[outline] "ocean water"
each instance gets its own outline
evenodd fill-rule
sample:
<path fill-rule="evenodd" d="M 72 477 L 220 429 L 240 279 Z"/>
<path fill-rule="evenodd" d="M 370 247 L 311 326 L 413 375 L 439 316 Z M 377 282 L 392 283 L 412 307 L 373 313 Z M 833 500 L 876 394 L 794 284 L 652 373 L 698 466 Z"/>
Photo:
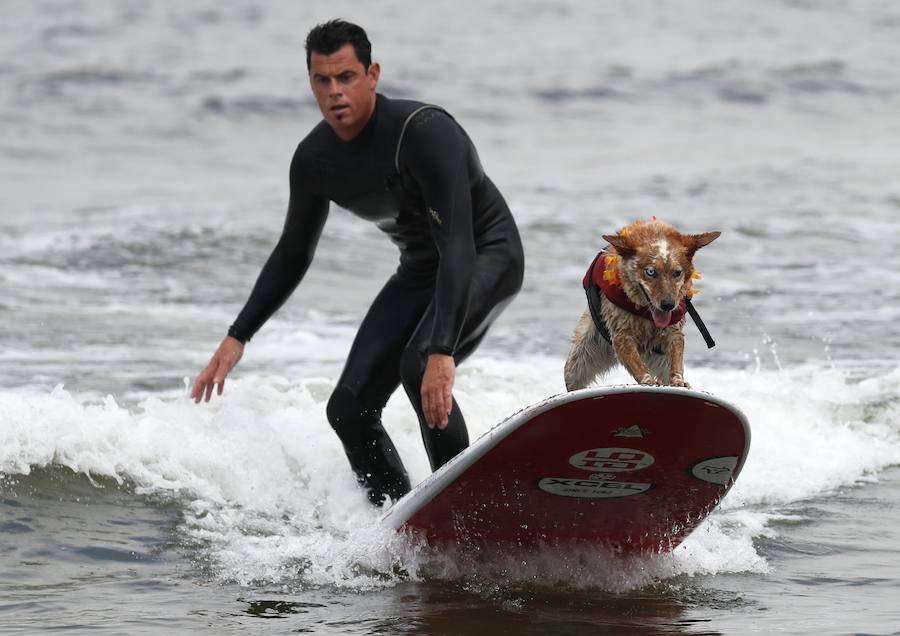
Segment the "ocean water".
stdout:
<path fill-rule="evenodd" d="M 0 633 L 216 634 L 900 634 L 900 145 L 900 4 L 860 0 L 638 3 L 626 1 L 300 3 L 7 0 L 0 10 Z M 251 343 L 221 398 L 197 406 L 187 391 L 242 305 L 281 228 L 287 197 L 287 168 L 296 144 L 320 118 L 308 89 L 302 44 L 309 27 L 337 15 L 365 25 L 382 66 L 381 92 L 443 104 L 465 126 L 519 221 L 527 258 L 525 287 L 459 374 L 455 391 L 474 438 L 522 407 L 563 391 L 562 367 L 571 330 L 584 306 L 580 279 L 606 234 L 637 218 L 657 216 L 686 231 L 722 230 L 722 237 L 698 254 L 698 307 L 719 345 L 708 351 L 693 326 L 687 327 L 687 380 L 739 406 L 750 420 L 754 440 L 746 467 L 722 505 L 672 554 L 625 559 L 581 548 L 483 554 L 437 552 L 385 532 L 353 480 L 324 408 L 364 310 L 397 263 L 395 249 L 371 226 L 333 208 L 312 269 L 292 298 Z M 384 419 L 415 483 L 430 472 L 414 416 L 400 393 L 388 403 Z"/>

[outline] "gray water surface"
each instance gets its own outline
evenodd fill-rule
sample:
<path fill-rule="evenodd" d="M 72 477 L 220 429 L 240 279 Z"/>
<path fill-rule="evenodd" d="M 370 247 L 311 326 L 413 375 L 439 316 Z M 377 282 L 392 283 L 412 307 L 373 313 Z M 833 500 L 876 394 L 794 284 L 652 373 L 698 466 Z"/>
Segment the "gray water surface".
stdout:
<path fill-rule="evenodd" d="M 40 0 L 3 2 L 0 13 L 0 633 L 484 634 L 898 634 L 900 491 L 900 244 L 900 118 L 900 6 L 889 2 L 768 0 L 756 3 L 515 2 L 253 3 Z M 750 458 L 736 485 L 717 511 L 673 554 L 613 561 L 587 550 L 552 549 L 531 554 L 436 554 L 380 533 L 324 415 L 325 405 L 365 309 L 396 265 L 396 250 L 373 228 L 334 207 L 308 275 L 290 300 L 253 340 L 221 399 L 195 407 L 185 391 L 234 319 L 281 230 L 287 199 L 287 168 L 296 144 L 321 119 L 308 88 L 301 43 L 311 25 L 340 14 L 369 29 L 385 94 L 442 104 L 464 125 L 519 222 L 527 257 L 525 287 L 458 375 L 456 391 L 473 439 L 515 411 L 563 390 L 561 369 L 572 328 L 585 305 L 580 280 L 606 233 L 653 214 L 689 233 L 720 229 L 723 237 L 698 253 L 700 312 L 719 344 L 708 351 L 693 326 L 687 328 L 687 379 L 744 409 L 754 430 Z M 415 419 L 402 394 L 389 401 L 384 419 L 415 483 L 429 474 Z"/>

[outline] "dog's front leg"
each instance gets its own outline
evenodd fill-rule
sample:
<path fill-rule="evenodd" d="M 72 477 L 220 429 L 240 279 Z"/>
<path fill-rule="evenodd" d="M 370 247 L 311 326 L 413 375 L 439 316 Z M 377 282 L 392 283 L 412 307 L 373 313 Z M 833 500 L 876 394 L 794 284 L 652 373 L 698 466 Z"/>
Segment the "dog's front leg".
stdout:
<path fill-rule="evenodd" d="M 652 374 L 641 358 L 634 338 L 629 335 L 618 333 L 613 335 L 612 342 L 617 358 L 626 369 L 639 384 L 646 385 L 659 385 L 660 381 Z"/>
<path fill-rule="evenodd" d="M 671 386 L 690 388 L 690 385 L 685 381 L 683 376 L 684 372 L 683 360 L 684 348 L 684 334 L 680 332 L 672 338 L 669 349 L 669 357 Z"/>

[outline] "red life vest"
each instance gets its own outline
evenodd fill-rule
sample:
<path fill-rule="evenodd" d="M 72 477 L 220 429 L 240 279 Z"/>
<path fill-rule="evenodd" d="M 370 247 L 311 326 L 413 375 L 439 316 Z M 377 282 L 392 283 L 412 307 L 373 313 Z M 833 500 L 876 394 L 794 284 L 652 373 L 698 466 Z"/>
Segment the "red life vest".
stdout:
<path fill-rule="evenodd" d="M 600 289 L 605 298 L 617 306 L 633 314 L 644 318 L 652 323 L 653 321 L 649 306 L 640 306 L 631 301 L 626 294 L 624 288 L 611 282 L 604 277 L 607 267 L 606 258 L 607 252 L 599 252 L 588 269 L 583 279 L 583 287 L 587 292 L 592 285 Z M 686 312 L 686 305 L 685 300 L 681 299 L 678 305 L 671 313 L 667 327 L 675 324 L 682 320 Z"/>

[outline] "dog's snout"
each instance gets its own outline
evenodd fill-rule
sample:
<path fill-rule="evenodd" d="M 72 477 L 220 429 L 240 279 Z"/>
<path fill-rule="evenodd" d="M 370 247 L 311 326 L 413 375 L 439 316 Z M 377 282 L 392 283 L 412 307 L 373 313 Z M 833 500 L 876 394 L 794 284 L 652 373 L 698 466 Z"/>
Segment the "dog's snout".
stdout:
<path fill-rule="evenodd" d="M 672 311 L 676 307 L 676 303 L 671 299 L 667 299 L 661 302 L 661 309 L 664 311 Z"/>

